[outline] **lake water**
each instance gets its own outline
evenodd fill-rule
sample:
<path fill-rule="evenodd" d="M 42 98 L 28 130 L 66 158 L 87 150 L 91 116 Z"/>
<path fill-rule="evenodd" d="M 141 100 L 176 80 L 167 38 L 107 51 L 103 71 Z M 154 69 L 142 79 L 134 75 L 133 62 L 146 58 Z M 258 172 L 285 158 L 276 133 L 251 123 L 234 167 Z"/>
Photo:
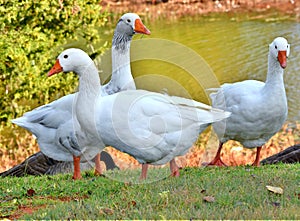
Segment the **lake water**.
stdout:
<path fill-rule="evenodd" d="M 286 38 L 291 45 L 291 51 L 284 77 L 288 100 L 290 121 L 300 120 L 300 107 L 299 103 L 300 91 L 298 84 L 300 77 L 300 24 L 294 21 L 269 19 L 255 20 L 239 19 L 226 16 L 222 17 L 188 18 L 172 22 L 160 20 L 153 22 L 143 22 L 151 31 L 151 36 L 135 35 L 131 49 L 132 71 L 137 83 L 136 87 L 156 91 L 164 91 L 169 94 L 189 97 L 209 104 L 206 88 L 215 87 L 226 82 L 234 82 L 248 79 L 265 80 L 267 72 L 267 66 L 268 46 L 275 37 L 281 36 Z M 110 73 L 110 65 L 103 58 L 100 66 L 105 73 Z M 113 31 L 104 33 L 103 38 L 110 42 Z M 103 74 L 102 79 L 107 79 L 107 75 Z"/>

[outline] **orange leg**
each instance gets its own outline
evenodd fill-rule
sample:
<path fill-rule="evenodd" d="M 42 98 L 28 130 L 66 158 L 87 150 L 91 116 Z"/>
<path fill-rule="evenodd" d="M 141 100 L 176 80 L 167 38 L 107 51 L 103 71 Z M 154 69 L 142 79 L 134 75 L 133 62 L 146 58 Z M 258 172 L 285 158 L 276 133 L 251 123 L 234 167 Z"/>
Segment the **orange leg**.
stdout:
<path fill-rule="evenodd" d="M 176 163 L 175 159 L 172 159 L 170 162 L 170 164 L 171 176 L 175 177 L 179 177 L 180 173 L 179 172 L 179 168 Z"/>
<path fill-rule="evenodd" d="M 222 144 L 220 141 L 219 146 L 217 153 L 215 157 L 208 165 L 209 166 L 213 165 L 216 166 L 228 166 L 221 160 L 221 156 L 220 156 L 223 144 L 223 142 Z"/>
<path fill-rule="evenodd" d="M 150 165 L 147 164 L 142 164 L 142 172 L 141 173 L 140 180 L 145 180 L 147 177 L 148 166 Z"/>
<path fill-rule="evenodd" d="M 256 158 L 253 164 L 251 165 L 254 166 L 260 166 L 260 154 L 262 147 L 262 146 L 258 147 L 257 146 Z"/>
<path fill-rule="evenodd" d="M 96 176 L 100 176 L 102 173 L 100 159 L 100 153 L 99 153 L 95 156 L 94 161 L 95 159 L 95 168 L 94 175 Z"/>
<path fill-rule="evenodd" d="M 73 179 L 75 180 L 83 178 L 81 177 L 80 166 L 80 156 L 76 157 L 77 156 L 73 156 L 74 170 Z"/>

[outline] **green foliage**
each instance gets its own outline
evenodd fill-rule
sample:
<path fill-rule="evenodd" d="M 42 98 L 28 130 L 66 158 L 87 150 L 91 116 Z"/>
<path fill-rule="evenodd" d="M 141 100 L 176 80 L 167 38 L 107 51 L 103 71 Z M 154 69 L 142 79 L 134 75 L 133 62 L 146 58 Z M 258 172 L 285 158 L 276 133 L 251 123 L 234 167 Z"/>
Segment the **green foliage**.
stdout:
<path fill-rule="evenodd" d="M 35 107 L 49 102 L 67 93 L 73 92 L 77 84 L 77 79 L 71 75 L 47 79 L 46 74 L 54 63 L 57 56 L 65 47 L 76 46 L 90 52 L 94 45 L 100 40 L 98 28 L 104 25 L 106 21 L 107 13 L 101 11 L 101 7 L 98 0 L 92 0 L 86 1 L 80 0 L 48 1 L 44 0 L 40 1 L 8 1 L 0 0 L 0 27 L 0 80 L 1 84 L 0 91 L 0 120 L 2 126 L 8 124 L 8 120 L 14 118 Z"/>

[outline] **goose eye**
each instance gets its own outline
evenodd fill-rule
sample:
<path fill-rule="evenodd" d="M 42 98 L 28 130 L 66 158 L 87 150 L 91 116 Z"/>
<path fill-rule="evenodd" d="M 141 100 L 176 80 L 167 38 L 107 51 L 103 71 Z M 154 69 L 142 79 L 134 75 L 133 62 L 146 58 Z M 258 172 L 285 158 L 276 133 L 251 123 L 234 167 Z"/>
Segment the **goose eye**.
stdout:
<path fill-rule="evenodd" d="M 287 47 L 288 49 L 288 44 Z"/>
<path fill-rule="evenodd" d="M 275 44 L 275 49 L 277 49 L 277 46 Z"/>
<path fill-rule="evenodd" d="M 67 59 L 68 57 L 68 55 L 64 55 L 64 58 Z"/>
<path fill-rule="evenodd" d="M 127 19 L 127 22 L 130 23 L 132 21 L 129 19 Z"/>

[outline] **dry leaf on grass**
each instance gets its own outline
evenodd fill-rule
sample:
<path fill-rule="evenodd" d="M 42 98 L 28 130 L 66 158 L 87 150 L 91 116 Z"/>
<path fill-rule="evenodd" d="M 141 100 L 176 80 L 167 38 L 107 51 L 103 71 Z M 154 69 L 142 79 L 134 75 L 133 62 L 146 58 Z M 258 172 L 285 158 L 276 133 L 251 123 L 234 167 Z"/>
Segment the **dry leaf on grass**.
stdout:
<path fill-rule="evenodd" d="M 101 209 L 100 210 L 100 214 L 112 215 L 114 212 L 115 211 L 109 208 L 103 208 Z"/>
<path fill-rule="evenodd" d="M 136 204 L 136 201 L 132 200 L 133 201 L 128 202 L 128 207 L 134 206 L 132 207 L 136 206 L 137 202 Z"/>
<path fill-rule="evenodd" d="M 279 187 L 276 187 L 267 185 L 266 188 L 271 192 L 278 194 L 283 194 L 283 189 Z"/>
<path fill-rule="evenodd" d="M 36 193 L 35 190 L 31 189 L 28 189 L 27 192 L 27 196 L 31 197 L 32 196 Z"/>
<path fill-rule="evenodd" d="M 212 196 L 204 196 L 203 199 L 205 202 L 209 202 L 210 203 L 215 202 L 215 198 Z"/>

